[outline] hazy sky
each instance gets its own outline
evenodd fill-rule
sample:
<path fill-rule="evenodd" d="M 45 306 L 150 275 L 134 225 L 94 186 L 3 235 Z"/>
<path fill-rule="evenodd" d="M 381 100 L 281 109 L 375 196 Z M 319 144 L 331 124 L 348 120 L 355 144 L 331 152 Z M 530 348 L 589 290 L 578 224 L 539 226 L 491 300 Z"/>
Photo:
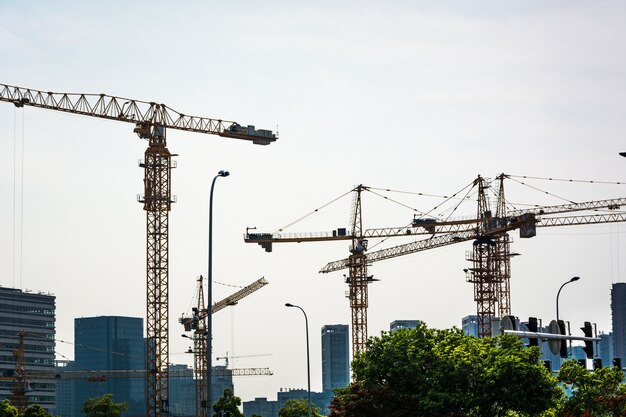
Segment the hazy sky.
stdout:
<path fill-rule="evenodd" d="M 214 280 L 243 286 L 265 275 L 271 284 L 214 318 L 214 356 L 272 354 L 230 361 L 235 367 L 271 367 L 273 377 L 241 377 L 235 380 L 236 392 L 244 401 L 263 396 L 273 399 L 279 387 L 306 388 L 304 322 L 299 310 L 284 308 L 285 301 L 300 305 L 309 313 L 313 390 L 321 390 L 320 329 L 324 324 L 349 324 L 350 313 L 341 272 L 321 276 L 317 272 L 325 263 L 348 256 L 348 242 L 275 245 L 273 254 L 242 241 L 246 226 L 271 232 L 320 207 L 358 184 L 437 196 L 454 194 L 480 175 L 491 178 L 501 174 L 610 182 L 626 181 L 626 160 L 617 155 L 626 149 L 626 3 L 618 0 L 493 2 L 483 1 L 311 1 L 149 2 L 0 1 L 0 83 L 58 92 L 102 93 L 164 103 L 183 113 L 231 120 L 279 131 L 280 139 L 266 148 L 209 135 L 168 131 L 168 145 L 179 166 L 173 171 L 173 191 L 178 200 L 170 215 L 170 347 L 172 363 L 192 363 L 177 317 L 189 311 L 198 275 L 206 274 L 208 193 L 212 177 L 222 168 L 232 172 L 216 184 L 214 208 Z M 145 316 L 145 214 L 135 196 L 143 192 L 143 172 L 138 166 L 147 144 L 132 133 L 133 125 L 0 103 L 0 285 L 54 293 L 57 297 L 57 338 L 72 342 L 74 318 L 101 315 Z M 574 274 L 583 278 L 562 291 L 560 311 L 576 331 L 586 319 L 597 323 L 600 330 L 610 331 L 610 286 L 626 279 L 624 225 L 599 225 L 539 230 L 537 238 L 522 240 L 514 233 L 512 250 L 521 254 L 512 261 L 512 311 L 523 320 L 532 315 L 548 321 L 554 318 L 556 290 Z M 460 318 L 476 312 L 472 286 L 464 280 L 470 242 L 374 264 L 369 271 L 380 281 L 370 286 L 369 333 L 375 336 L 395 319 L 419 319 L 434 327 L 460 326 Z M 520 204 L 554 204 L 626 196 L 625 186 L 595 183 L 528 180 L 537 190 L 514 183 L 506 190 L 509 201 Z M 403 226 L 410 221 L 413 212 L 367 193 L 362 204 L 365 227 Z M 345 198 L 289 231 L 320 231 L 349 226 L 350 198 Z M 443 200 L 393 192 L 388 197 L 426 212 Z M 463 203 L 454 216 L 475 216 L 475 202 Z M 59 357 L 73 358 L 73 345 L 58 342 Z M 215 284 L 215 299 L 223 298 L 237 289 Z M 400 243 L 391 239 L 377 248 Z"/>

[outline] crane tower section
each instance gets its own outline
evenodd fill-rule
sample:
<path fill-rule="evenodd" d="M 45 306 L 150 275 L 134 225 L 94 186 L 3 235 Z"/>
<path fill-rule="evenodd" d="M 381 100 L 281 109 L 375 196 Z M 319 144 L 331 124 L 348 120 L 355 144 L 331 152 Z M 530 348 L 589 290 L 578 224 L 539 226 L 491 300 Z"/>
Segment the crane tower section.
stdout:
<path fill-rule="evenodd" d="M 163 104 L 113 96 L 105 94 L 55 93 L 4 84 L 0 84 L 0 101 L 12 103 L 17 107 L 28 106 L 135 124 L 134 132 L 141 138 L 148 140 L 148 146 L 141 166 L 144 170 L 144 195 L 139 199 L 146 214 L 146 361 L 146 417 L 159 417 L 169 413 L 168 407 L 169 387 L 168 381 L 169 347 L 168 333 L 169 327 L 168 313 L 169 241 L 169 212 L 172 208 L 171 183 L 172 155 L 166 145 L 166 128 L 246 140 L 254 144 L 267 145 L 275 141 L 278 137 L 270 130 L 256 129 L 252 124 L 245 127 L 236 122 L 188 115 L 178 112 Z"/>

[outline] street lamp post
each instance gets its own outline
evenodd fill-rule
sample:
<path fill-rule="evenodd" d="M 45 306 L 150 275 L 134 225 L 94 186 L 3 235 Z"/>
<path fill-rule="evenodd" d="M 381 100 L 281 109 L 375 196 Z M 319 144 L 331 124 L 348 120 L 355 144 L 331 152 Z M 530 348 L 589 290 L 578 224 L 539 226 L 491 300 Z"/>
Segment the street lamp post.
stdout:
<path fill-rule="evenodd" d="M 292 307 L 300 309 L 304 315 L 305 320 L 306 334 L 306 343 L 307 365 L 307 376 L 308 406 L 308 417 L 312 416 L 311 394 L 310 379 L 310 365 L 309 342 L 308 319 L 305 311 L 300 306 L 294 305 L 290 303 L 286 303 L 285 306 L 288 307 Z"/>
<path fill-rule="evenodd" d="M 218 177 L 225 177 L 229 176 L 229 171 L 221 170 L 213 178 L 210 190 L 209 207 L 209 220 L 208 253 L 208 268 L 207 311 L 207 317 L 206 336 L 207 340 L 206 357 L 206 376 L 205 380 L 206 386 L 206 416 L 210 417 L 210 405 L 212 401 L 212 389 L 211 385 L 212 377 L 212 295 L 212 223 L 213 195 L 215 183 Z"/>
<path fill-rule="evenodd" d="M 557 293 L 556 302 L 556 315 L 557 323 L 559 320 L 559 299 L 560 293 L 563 287 L 568 284 L 579 280 L 581 278 L 577 276 L 576 276 L 574 277 L 573 277 L 568 281 L 562 284 Z"/>

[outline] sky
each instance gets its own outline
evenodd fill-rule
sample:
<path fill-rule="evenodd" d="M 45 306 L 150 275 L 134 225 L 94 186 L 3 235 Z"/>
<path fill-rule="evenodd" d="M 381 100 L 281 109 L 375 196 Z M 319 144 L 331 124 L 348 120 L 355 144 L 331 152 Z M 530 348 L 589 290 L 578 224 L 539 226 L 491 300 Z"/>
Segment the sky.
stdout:
<path fill-rule="evenodd" d="M 101 93 L 163 103 L 182 113 L 233 121 L 279 132 L 278 141 L 265 147 L 216 136 L 168 130 L 168 148 L 177 155 L 171 185 L 177 200 L 170 214 L 170 361 L 193 364 L 178 318 L 190 312 L 198 276 L 207 274 L 208 194 L 213 175 L 225 168 L 231 175 L 216 182 L 213 212 L 213 289 L 215 301 L 264 276 L 270 284 L 214 317 L 214 357 L 243 356 L 229 361 L 233 367 L 270 367 L 274 376 L 237 377 L 235 391 L 245 402 L 259 396 L 274 399 L 281 388 L 306 388 L 305 328 L 302 313 L 284 306 L 286 301 L 303 307 L 309 318 L 312 390 L 321 391 L 321 326 L 351 323 L 343 272 L 317 274 L 325 264 L 348 256 L 348 241 L 275 245 L 272 254 L 242 240 L 247 226 L 272 233 L 318 209 L 314 214 L 284 230 L 296 232 L 315 232 L 350 226 L 351 196 L 326 204 L 360 184 L 399 192 L 366 193 L 363 197 L 364 228 L 406 226 L 417 210 L 443 216 L 446 210 L 431 210 L 479 176 L 492 179 L 503 172 L 518 177 L 506 184 L 507 199 L 518 207 L 626 197 L 626 161 L 617 154 L 626 150 L 626 3 L 618 0 L 578 1 L 308 1 L 152 2 L 0 1 L 0 83 L 54 92 Z M 137 166 L 148 144 L 134 135 L 130 124 L 0 103 L 0 285 L 56 294 L 58 359 L 73 358 L 73 318 L 106 315 L 145 317 L 145 215 L 136 197 L 143 192 L 143 171 Z M 522 254 L 512 259 L 511 312 L 523 320 L 532 315 L 548 322 L 555 317 L 555 296 L 560 285 L 575 275 L 582 278 L 562 290 L 559 311 L 576 332 L 584 321 L 595 322 L 601 331 L 610 332 L 610 284 L 626 281 L 625 224 L 539 229 L 536 238 L 522 239 L 513 231 L 512 251 Z M 420 319 L 436 329 L 460 326 L 462 317 L 476 312 L 472 288 L 463 274 L 471 241 L 373 264 L 368 271 L 380 280 L 369 286 L 368 334 L 379 335 L 394 320 Z M 452 216 L 476 216 L 475 200 L 462 202 Z M 403 242 L 390 239 L 375 247 L 382 248 Z"/>

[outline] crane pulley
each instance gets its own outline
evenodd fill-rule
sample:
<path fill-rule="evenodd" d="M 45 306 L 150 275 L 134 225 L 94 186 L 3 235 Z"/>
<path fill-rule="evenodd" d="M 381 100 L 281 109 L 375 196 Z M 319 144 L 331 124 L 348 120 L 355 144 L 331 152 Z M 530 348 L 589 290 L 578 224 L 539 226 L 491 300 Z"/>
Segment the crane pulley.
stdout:
<path fill-rule="evenodd" d="M 158 417 L 167 413 L 169 390 L 168 378 L 169 350 L 168 286 L 169 268 L 169 212 L 173 201 L 171 197 L 171 185 L 172 155 L 167 148 L 166 130 L 171 129 L 216 135 L 228 138 L 247 140 L 254 144 L 267 145 L 277 140 L 277 135 L 269 130 L 257 129 L 252 125 L 244 126 L 232 121 L 187 115 L 176 111 L 164 104 L 112 96 L 107 94 L 57 93 L 4 84 L 0 84 L 0 101 L 9 102 L 18 107 L 28 106 L 135 124 L 134 132 L 149 143 L 144 160 L 140 165 L 144 170 L 144 195 L 139 199 L 146 213 L 147 302 L 146 307 L 146 367 L 147 371 L 146 408 L 148 417 Z"/>

